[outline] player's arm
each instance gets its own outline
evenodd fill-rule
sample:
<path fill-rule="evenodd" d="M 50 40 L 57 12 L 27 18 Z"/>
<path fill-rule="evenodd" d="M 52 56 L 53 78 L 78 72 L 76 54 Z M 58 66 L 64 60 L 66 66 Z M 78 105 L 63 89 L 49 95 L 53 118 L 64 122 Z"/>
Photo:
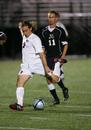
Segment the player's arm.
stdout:
<path fill-rule="evenodd" d="M 48 66 L 47 64 L 46 57 L 43 49 L 43 52 L 40 53 L 40 57 L 42 61 L 43 67 L 44 65 L 45 72 L 46 74 L 50 72 L 51 71 Z"/>
<path fill-rule="evenodd" d="M 62 46 L 63 46 L 62 50 L 61 59 L 65 59 L 66 53 L 67 55 L 68 47 L 68 38 L 64 30 L 62 29 L 61 42 Z"/>
<path fill-rule="evenodd" d="M 52 82 L 52 83 L 55 83 L 59 81 L 59 78 L 61 78 L 59 77 L 60 74 L 57 73 L 56 70 L 57 67 L 59 70 L 60 71 L 60 63 L 57 63 L 54 68 L 54 70 L 50 70 L 47 64 L 47 65 L 46 56 L 45 56 L 45 49 L 43 48 L 43 52 L 44 52 L 44 60 L 45 60 L 45 65 L 46 65 L 46 67 L 48 67 L 47 69 L 47 71 L 46 71 L 47 73 L 46 73 L 46 77 L 48 82 Z M 59 73 L 60 73 L 60 72 Z"/>
<path fill-rule="evenodd" d="M 20 31 L 22 37 L 23 37 L 22 26 L 22 22 L 19 22 L 18 27 Z"/>
<path fill-rule="evenodd" d="M 65 59 L 65 57 L 67 53 L 68 48 L 68 44 L 65 44 L 63 48 L 63 53 L 62 51 L 61 59 Z"/>

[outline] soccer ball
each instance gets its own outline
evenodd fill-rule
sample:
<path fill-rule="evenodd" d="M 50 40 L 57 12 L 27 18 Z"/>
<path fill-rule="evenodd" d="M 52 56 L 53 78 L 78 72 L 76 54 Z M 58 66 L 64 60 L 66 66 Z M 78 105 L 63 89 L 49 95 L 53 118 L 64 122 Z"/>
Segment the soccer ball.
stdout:
<path fill-rule="evenodd" d="M 33 108 L 36 110 L 43 110 L 45 105 L 45 103 L 43 99 L 37 99 L 33 101 Z"/>

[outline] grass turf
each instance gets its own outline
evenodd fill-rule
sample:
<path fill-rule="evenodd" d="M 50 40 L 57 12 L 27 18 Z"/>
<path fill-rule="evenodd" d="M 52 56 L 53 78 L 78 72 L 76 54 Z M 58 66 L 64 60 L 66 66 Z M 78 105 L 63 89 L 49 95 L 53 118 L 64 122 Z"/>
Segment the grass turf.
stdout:
<path fill-rule="evenodd" d="M 21 112 L 17 111 L 13 111 L 8 108 L 9 104 L 14 103 L 16 100 L 15 94 L 16 88 L 16 82 L 17 74 L 19 69 L 20 61 L 18 60 L 10 61 L 12 60 L 6 61 L 0 61 L 0 130 L 90 130 L 91 128 L 91 79 L 90 81 L 91 75 L 91 68 L 90 70 L 91 64 L 91 59 L 69 59 L 68 63 L 64 65 L 65 78 L 64 82 L 65 84 L 69 89 L 70 97 L 68 101 L 66 102 L 63 101 L 63 95 L 61 89 L 56 85 L 57 92 L 60 99 L 61 103 L 60 105 L 53 106 L 52 103 L 52 98 L 49 92 L 48 93 L 47 84 L 45 78 L 37 75 L 32 78 L 34 79 L 27 81 L 29 82 L 25 85 L 25 89 L 24 104 L 25 104 L 24 111 Z M 46 104 L 44 110 L 40 111 L 35 111 L 32 106 L 33 99 L 40 98 L 41 96 L 44 100 Z"/>

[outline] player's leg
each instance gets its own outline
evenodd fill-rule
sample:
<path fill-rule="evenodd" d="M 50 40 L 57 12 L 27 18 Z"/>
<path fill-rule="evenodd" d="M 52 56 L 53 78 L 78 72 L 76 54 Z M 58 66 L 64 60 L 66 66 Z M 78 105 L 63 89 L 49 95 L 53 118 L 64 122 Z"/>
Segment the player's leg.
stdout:
<path fill-rule="evenodd" d="M 18 104 L 22 106 L 23 106 L 23 102 L 24 92 L 24 86 L 27 81 L 30 77 L 29 75 L 19 75 L 17 81 L 17 87 L 16 91 L 17 103 Z"/>
<path fill-rule="evenodd" d="M 53 71 L 48 73 L 47 76 L 47 77 L 51 82 L 56 83 L 60 81 L 60 62 L 57 62 L 56 64 L 55 62 L 54 69 Z"/>
<path fill-rule="evenodd" d="M 64 98 L 64 100 L 67 100 L 69 97 L 69 92 L 67 87 L 65 87 L 64 82 L 63 83 L 64 77 L 63 66 L 61 66 L 60 81 L 56 84 L 58 84 L 62 90 Z"/>
<path fill-rule="evenodd" d="M 17 110 L 22 111 L 23 110 L 23 106 L 24 102 L 23 104 L 24 92 L 24 85 L 26 82 L 30 77 L 31 76 L 25 75 L 19 75 L 17 79 L 17 83 L 16 94 L 17 103 L 11 104 L 9 107 L 14 110 Z"/>
<path fill-rule="evenodd" d="M 21 68 L 18 75 L 16 85 L 17 86 L 16 91 L 16 95 L 17 103 L 11 104 L 9 107 L 14 110 L 17 110 L 22 111 L 23 109 L 23 104 L 24 90 L 24 86 L 27 81 L 31 76 L 32 78 L 32 75 L 29 69 L 28 69 L 26 65 L 22 64 L 21 63 Z"/>
<path fill-rule="evenodd" d="M 63 82 L 64 76 L 63 67 L 60 62 L 56 62 L 54 68 L 53 73 L 49 73 L 49 76 L 47 76 L 48 79 L 54 83 L 56 82 L 60 87 L 62 89 L 64 97 L 64 100 L 67 100 L 69 97 L 68 88 L 66 87 L 65 86 Z M 61 70 L 60 71 L 60 69 L 61 69 Z"/>
<path fill-rule="evenodd" d="M 57 95 L 55 87 L 53 83 L 51 83 L 47 78 L 48 85 L 48 89 L 54 99 L 53 103 L 54 105 L 59 104 L 60 104 L 60 101 L 58 95 Z"/>
<path fill-rule="evenodd" d="M 60 64 L 56 64 L 57 66 L 54 67 L 55 64 L 54 63 L 54 61 L 51 58 L 47 59 L 47 62 L 50 69 L 52 69 L 53 70 L 54 69 L 55 71 L 46 75 L 47 81 L 48 82 L 48 89 L 50 93 L 54 99 L 54 104 L 59 104 L 60 103 L 59 98 L 57 94 L 57 93 L 54 85 L 54 83 L 59 80 L 59 78 L 58 75 L 56 75 L 57 74 L 57 71 L 58 71 L 59 74 L 59 71 L 57 70 L 57 66 L 60 66 Z M 58 68 L 59 68 L 59 67 Z M 55 68 L 55 69 L 54 68 Z"/>
<path fill-rule="evenodd" d="M 53 97 L 54 98 L 54 102 L 52 103 L 56 104 L 59 104 L 60 102 L 56 92 L 55 87 L 50 80 L 47 79 L 48 85 L 48 89 Z M 32 71 L 35 73 L 42 75 L 45 75 L 45 73 L 43 65 L 41 61 L 36 62 L 38 61 L 36 61 L 35 65 L 32 67 Z"/>
<path fill-rule="evenodd" d="M 66 88 L 62 80 L 61 79 L 58 83 L 58 84 L 62 89 L 64 97 L 64 101 L 65 101 L 69 98 L 69 94 L 67 86 Z"/>
<path fill-rule="evenodd" d="M 58 58 L 57 62 L 54 62 L 54 65 L 53 74 L 51 74 L 52 80 L 57 83 L 58 82 L 61 80 L 59 79 L 63 80 L 64 79 L 63 66 L 64 63 L 67 63 L 67 60 L 65 59 L 59 60 Z"/>

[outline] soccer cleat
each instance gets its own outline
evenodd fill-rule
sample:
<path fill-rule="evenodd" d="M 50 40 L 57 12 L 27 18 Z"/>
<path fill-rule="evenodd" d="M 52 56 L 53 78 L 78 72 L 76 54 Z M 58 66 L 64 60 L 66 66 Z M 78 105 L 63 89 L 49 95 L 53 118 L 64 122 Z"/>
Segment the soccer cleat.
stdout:
<path fill-rule="evenodd" d="M 54 100 L 53 103 L 53 105 L 57 105 L 61 103 L 60 102 L 59 100 Z"/>
<path fill-rule="evenodd" d="M 16 103 L 14 104 L 9 105 L 9 108 L 13 110 L 22 111 L 23 111 L 23 106 L 20 105 Z"/>
<path fill-rule="evenodd" d="M 68 88 L 66 88 L 63 90 L 64 100 L 64 101 L 68 100 L 69 96 L 68 90 L 69 92 Z"/>

